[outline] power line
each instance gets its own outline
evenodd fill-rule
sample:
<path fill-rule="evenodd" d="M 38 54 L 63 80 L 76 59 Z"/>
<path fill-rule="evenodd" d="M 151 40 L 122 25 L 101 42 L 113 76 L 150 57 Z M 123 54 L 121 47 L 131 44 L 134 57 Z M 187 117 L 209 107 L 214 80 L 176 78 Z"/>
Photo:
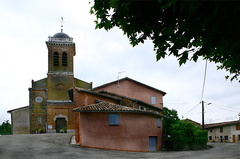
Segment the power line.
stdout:
<path fill-rule="evenodd" d="M 206 59 L 205 68 L 204 74 L 203 85 L 202 90 L 200 103 L 199 103 L 186 113 L 182 116 L 184 116 L 194 109 L 196 107 L 202 102 L 203 98 L 204 91 L 206 78 L 207 66 L 207 61 Z"/>
<path fill-rule="evenodd" d="M 217 117 L 219 118 L 220 117 L 216 114 L 214 112 L 208 104 L 207 107 L 212 113 L 213 114 Z"/>
<path fill-rule="evenodd" d="M 205 86 L 206 77 L 207 67 L 207 61 L 206 59 L 205 68 L 204 76 L 203 83 L 202 92 L 201 96 L 201 100 L 200 101 L 204 100 L 203 99 L 203 97 Z"/>
<path fill-rule="evenodd" d="M 193 107 L 193 108 L 183 115 L 184 116 L 190 112 L 197 107 L 200 103 L 197 104 L 197 105 Z"/>
<path fill-rule="evenodd" d="M 230 111 L 240 112 L 239 111 L 239 109 L 235 108 L 228 107 L 214 104 L 211 106 L 213 106 L 223 109 Z"/>

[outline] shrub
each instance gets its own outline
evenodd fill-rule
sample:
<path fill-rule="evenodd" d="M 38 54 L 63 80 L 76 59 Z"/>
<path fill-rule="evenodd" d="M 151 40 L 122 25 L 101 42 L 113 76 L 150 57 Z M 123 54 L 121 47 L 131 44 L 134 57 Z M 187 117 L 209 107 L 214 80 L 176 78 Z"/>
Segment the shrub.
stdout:
<path fill-rule="evenodd" d="M 8 135 L 12 134 L 12 127 L 8 120 L 7 120 L 3 122 L 1 126 L 0 124 L 0 134 L 4 135 Z"/>
<path fill-rule="evenodd" d="M 169 145 L 172 145 L 171 149 L 174 150 L 195 150 L 205 148 L 207 144 L 207 132 L 202 130 L 198 127 L 196 127 L 193 123 L 189 122 L 179 121 L 177 123 L 172 125 L 172 130 L 170 133 L 171 138 L 170 139 L 171 144 Z"/>
<path fill-rule="evenodd" d="M 207 145 L 207 131 L 204 131 L 199 128 L 192 123 L 187 121 L 181 121 L 178 117 L 177 111 L 175 110 L 170 110 L 164 106 L 163 111 L 163 115 L 167 116 L 166 117 L 163 121 L 163 144 L 165 149 L 170 150 L 195 150 L 205 148 Z"/>

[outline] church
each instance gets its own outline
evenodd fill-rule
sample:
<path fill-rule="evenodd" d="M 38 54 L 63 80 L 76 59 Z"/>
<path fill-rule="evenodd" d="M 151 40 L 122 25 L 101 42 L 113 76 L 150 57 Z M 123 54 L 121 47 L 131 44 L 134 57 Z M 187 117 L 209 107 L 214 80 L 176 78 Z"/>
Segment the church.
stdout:
<path fill-rule="evenodd" d="M 72 112 L 73 108 L 73 102 L 69 98 L 68 89 L 70 88 L 77 87 L 85 89 L 92 89 L 92 83 L 85 82 L 81 80 L 74 77 L 74 67 L 73 69 L 74 56 L 76 55 L 75 48 L 75 43 L 73 42 L 73 38 L 69 36 L 61 31 L 49 37 L 48 41 L 46 41 L 48 52 L 48 68 L 47 77 L 36 81 L 32 81 L 32 86 L 29 90 L 29 106 L 16 109 L 8 111 L 8 113 L 11 113 L 11 117 L 13 126 L 13 134 L 31 133 L 42 132 L 60 132 L 62 128 L 66 128 L 70 131 L 74 131 L 74 116 Z"/>
<path fill-rule="evenodd" d="M 94 88 L 92 88 L 92 82 L 89 83 L 74 77 L 74 68 L 75 44 L 72 37 L 62 32 L 60 32 L 48 37 L 46 43 L 48 51 L 48 68 L 47 77 L 36 81 L 32 81 L 32 85 L 29 89 L 29 106 L 19 108 L 7 111 L 11 114 L 12 130 L 14 134 L 45 133 L 63 133 L 74 132 L 76 143 L 85 147 L 120 150 L 131 151 L 154 151 L 162 149 L 162 121 L 164 117 L 162 114 L 163 108 L 163 97 L 166 93 L 160 90 L 140 82 L 127 77 L 110 82 Z"/>

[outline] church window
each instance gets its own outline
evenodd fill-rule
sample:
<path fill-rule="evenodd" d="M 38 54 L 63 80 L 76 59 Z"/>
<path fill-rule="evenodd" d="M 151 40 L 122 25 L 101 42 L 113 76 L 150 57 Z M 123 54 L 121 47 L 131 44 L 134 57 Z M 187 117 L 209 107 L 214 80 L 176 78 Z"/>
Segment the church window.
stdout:
<path fill-rule="evenodd" d="M 63 52 L 62 57 L 62 66 L 67 66 L 67 53 L 65 52 Z"/>
<path fill-rule="evenodd" d="M 42 117 L 38 117 L 38 124 L 41 124 L 42 123 L 41 118 Z"/>
<path fill-rule="evenodd" d="M 59 66 L 59 56 L 58 52 L 54 52 L 54 59 L 53 60 L 54 66 Z"/>

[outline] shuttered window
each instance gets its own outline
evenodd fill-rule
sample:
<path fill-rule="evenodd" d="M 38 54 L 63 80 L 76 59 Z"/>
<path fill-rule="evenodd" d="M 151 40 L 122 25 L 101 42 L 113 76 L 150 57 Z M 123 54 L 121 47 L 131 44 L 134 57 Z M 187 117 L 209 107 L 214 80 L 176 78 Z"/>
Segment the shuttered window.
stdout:
<path fill-rule="evenodd" d="M 159 118 L 157 118 L 157 127 L 160 128 L 161 126 L 161 119 Z"/>
<path fill-rule="evenodd" d="M 54 66 L 59 66 L 59 56 L 58 52 L 54 52 L 53 63 Z"/>
<path fill-rule="evenodd" d="M 120 124 L 119 121 L 119 114 L 109 114 L 109 125 L 119 125 Z"/>
<path fill-rule="evenodd" d="M 67 53 L 65 52 L 63 52 L 62 57 L 62 66 L 67 66 Z"/>
<path fill-rule="evenodd" d="M 236 125 L 236 130 L 240 130 L 240 125 Z"/>

